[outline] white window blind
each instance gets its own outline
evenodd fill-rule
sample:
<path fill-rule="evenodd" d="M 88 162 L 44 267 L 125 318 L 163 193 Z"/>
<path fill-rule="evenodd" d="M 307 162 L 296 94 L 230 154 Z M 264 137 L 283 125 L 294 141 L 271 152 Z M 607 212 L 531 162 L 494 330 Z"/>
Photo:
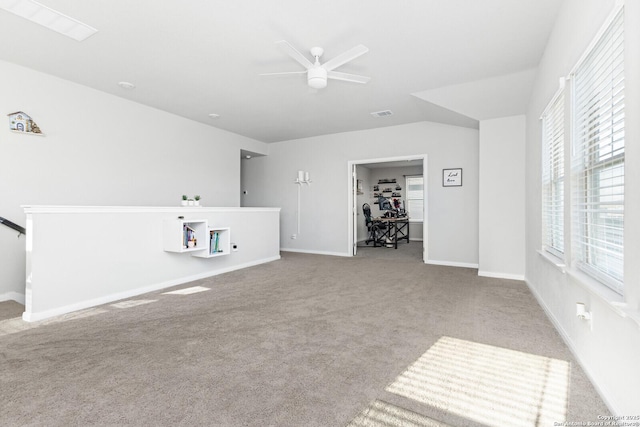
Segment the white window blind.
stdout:
<path fill-rule="evenodd" d="M 410 219 L 414 221 L 424 221 L 424 203 L 423 176 L 406 176 L 406 194 L 407 200 L 406 209 Z"/>
<path fill-rule="evenodd" d="M 621 10 L 606 29 L 591 51 L 576 69 L 573 78 L 574 125 L 572 167 L 574 180 L 572 193 L 573 209 L 573 252 L 578 267 L 620 293 L 623 288 L 623 251 L 624 201 L 625 101 L 624 97 L 623 10 Z"/>
<path fill-rule="evenodd" d="M 564 252 L 564 117 L 564 94 L 562 90 L 550 103 L 542 116 L 542 155 L 543 159 L 542 170 L 542 211 L 543 233 L 543 248 L 562 259 Z"/>

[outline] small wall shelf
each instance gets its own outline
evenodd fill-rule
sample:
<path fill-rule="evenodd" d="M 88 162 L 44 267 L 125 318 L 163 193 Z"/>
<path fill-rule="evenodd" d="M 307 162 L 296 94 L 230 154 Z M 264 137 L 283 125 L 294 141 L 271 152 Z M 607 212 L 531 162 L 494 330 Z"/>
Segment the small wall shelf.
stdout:
<path fill-rule="evenodd" d="M 202 251 L 194 252 L 191 256 L 206 258 L 210 258 L 228 255 L 230 254 L 231 250 L 230 228 L 226 227 L 208 227 L 207 247 L 208 251 Z"/>
<path fill-rule="evenodd" d="M 202 252 L 208 248 L 208 229 L 206 220 L 185 220 L 178 219 L 174 220 L 165 220 L 163 231 L 163 246 L 165 251 L 182 253 L 185 252 Z"/>

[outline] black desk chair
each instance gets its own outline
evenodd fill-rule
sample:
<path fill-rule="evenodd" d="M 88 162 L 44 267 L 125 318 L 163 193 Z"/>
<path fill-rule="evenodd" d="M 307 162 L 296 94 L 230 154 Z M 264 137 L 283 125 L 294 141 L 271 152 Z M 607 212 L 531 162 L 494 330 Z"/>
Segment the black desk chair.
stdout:
<path fill-rule="evenodd" d="M 371 214 L 371 209 L 369 203 L 364 203 L 362 207 L 368 232 L 368 236 L 364 243 L 367 245 L 371 242 L 375 242 L 382 243 L 382 232 L 387 229 L 386 224 L 378 222 L 374 223 Z"/>

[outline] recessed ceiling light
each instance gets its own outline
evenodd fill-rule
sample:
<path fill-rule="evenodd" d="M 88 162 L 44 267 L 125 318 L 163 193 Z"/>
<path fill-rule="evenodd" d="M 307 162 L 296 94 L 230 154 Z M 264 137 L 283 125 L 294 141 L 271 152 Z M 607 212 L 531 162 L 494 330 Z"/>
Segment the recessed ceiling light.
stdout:
<path fill-rule="evenodd" d="M 212 113 L 208 115 L 210 118 L 215 119 L 221 117 L 218 114 Z"/>
<path fill-rule="evenodd" d="M 46 27 L 47 28 L 79 41 L 83 41 L 99 30 L 32 0 L 0 0 L 0 8 L 8 11 L 16 15 Z"/>
<path fill-rule="evenodd" d="M 126 89 L 130 90 L 135 88 L 135 85 L 129 82 L 122 81 L 118 83 L 119 86 L 125 89 Z"/>

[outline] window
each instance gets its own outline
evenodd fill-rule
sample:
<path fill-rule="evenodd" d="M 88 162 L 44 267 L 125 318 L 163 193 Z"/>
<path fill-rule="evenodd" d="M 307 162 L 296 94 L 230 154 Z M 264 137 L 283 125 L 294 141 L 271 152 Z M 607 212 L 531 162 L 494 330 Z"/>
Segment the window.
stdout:
<path fill-rule="evenodd" d="M 562 258 L 564 253 L 564 138 L 564 87 L 552 100 L 542 116 L 542 211 L 543 233 L 543 248 L 554 255 Z"/>
<path fill-rule="evenodd" d="M 406 176 L 406 196 L 407 200 L 406 209 L 410 219 L 417 222 L 422 222 L 424 219 L 424 203 L 423 176 Z"/>
<path fill-rule="evenodd" d="M 591 50 L 575 70 L 573 77 L 574 130 L 572 156 L 573 187 L 572 191 L 573 227 L 573 250 L 576 266 L 621 294 L 623 287 L 623 256 L 625 133 L 623 35 L 623 12 L 621 9 Z"/>

